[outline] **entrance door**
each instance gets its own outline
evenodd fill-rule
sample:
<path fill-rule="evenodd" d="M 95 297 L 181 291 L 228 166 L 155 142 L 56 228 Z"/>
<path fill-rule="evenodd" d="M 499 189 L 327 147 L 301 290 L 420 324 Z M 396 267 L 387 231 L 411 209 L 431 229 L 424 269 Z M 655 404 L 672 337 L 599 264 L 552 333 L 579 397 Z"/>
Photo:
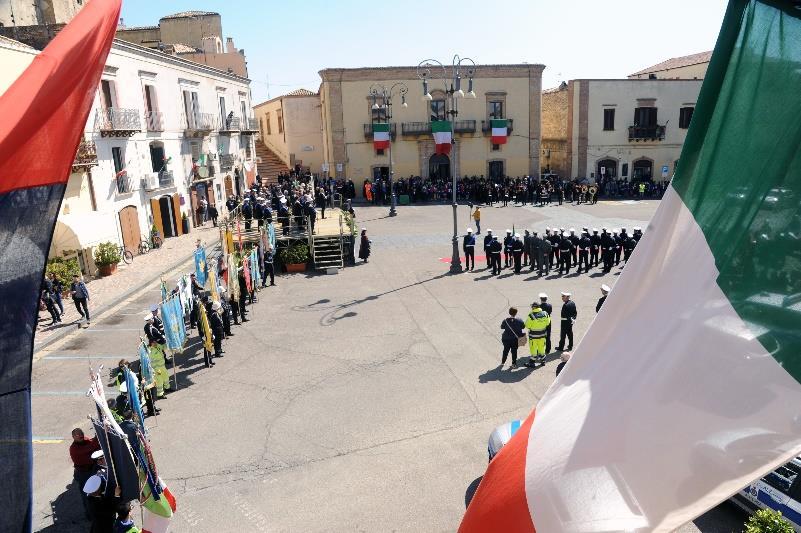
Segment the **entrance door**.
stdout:
<path fill-rule="evenodd" d="M 164 237 L 165 235 L 164 227 L 162 221 L 162 216 L 160 202 L 159 204 L 159 199 L 154 198 L 150 200 L 151 211 L 153 219 L 153 224 L 161 236 Z M 149 236 L 150 232 L 150 228 L 148 228 L 147 235 Z"/>
<path fill-rule="evenodd" d="M 226 175 L 225 178 L 225 190 L 226 198 L 230 198 L 234 193 L 233 192 L 233 186 L 232 179 L 230 175 Z"/>
<path fill-rule="evenodd" d="M 164 196 L 158 199 L 162 223 L 164 230 L 162 236 L 165 238 L 178 236 L 178 234 L 176 217 L 173 211 L 173 201 L 171 196 Z"/>
<path fill-rule="evenodd" d="M 632 180 L 646 180 L 650 181 L 652 178 L 652 172 L 653 164 L 650 160 L 643 159 L 633 162 L 633 171 Z"/>
<path fill-rule="evenodd" d="M 612 159 L 605 159 L 598 161 L 597 168 L 596 177 L 599 178 L 617 178 L 617 162 Z"/>
<path fill-rule="evenodd" d="M 490 179 L 494 181 L 501 179 L 504 175 L 504 161 L 491 161 L 488 165 L 488 174 Z"/>
<path fill-rule="evenodd" d="M 137 255 L 141 236 L 137 207 L 133 206 L 125 206 L 119 213 L 120 224 L 123 240 L 123 245 L 125 249 Z"/>
<path fill-rule="evenodd" d="M 442 179 L 450 179 L 450 161 L 448 156 L 443 154 L 434 154 L 429 160 L 429 177 L 435 179 L 439 178 Z"/>
<path fill-rule="evenodd" d="M 380 167 L 373 167 L 373 177 L 374 181 L 380 178 L 384 179 L 388 179 L 389 175 L 389 167 L 385 166 Z"/>

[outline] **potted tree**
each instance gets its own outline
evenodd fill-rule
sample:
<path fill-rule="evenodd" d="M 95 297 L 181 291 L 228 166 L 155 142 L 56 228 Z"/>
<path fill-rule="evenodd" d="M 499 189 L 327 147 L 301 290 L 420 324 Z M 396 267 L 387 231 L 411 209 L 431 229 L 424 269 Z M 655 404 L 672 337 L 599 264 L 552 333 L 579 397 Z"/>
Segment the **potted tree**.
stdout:
<path fill-rule="evenodd" d="M 182 230 L 183 234 L 187 234 L 190 230 L 189 221 L 187 214 L 185 213 L 186 212 L 182 213 Z"/>
<path fill-rule="evenodd" d="M 94 249 L 94 259 L 95 263 L 98 268 L 100 275 L 104 277 L 113 274 L 116 270 L 117 264 L 121 261 L 120 246 L 111 242 L 102 242 Z"/>
<path fill-rule="evenodd" d="M 281 263 L 285 265 L 287 272 L 301 272 L 305 271 L 307 262 L 309 257 L 309 247 L 304 243 L 298 243 L 282 249 L 278 252 L 278 256 Z"/>

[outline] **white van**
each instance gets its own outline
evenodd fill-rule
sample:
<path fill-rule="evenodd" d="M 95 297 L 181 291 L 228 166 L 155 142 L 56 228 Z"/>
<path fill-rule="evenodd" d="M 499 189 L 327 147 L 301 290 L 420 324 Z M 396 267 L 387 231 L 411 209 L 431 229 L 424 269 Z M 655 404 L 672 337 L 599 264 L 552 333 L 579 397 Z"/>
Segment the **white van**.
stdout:
<path fill-rule="evenodd" d="M 791 523 L 797 532 L 801 532 L 801 471 L 801 457 L 797 457 L 792 461 L 778 468 L 764 477 L 754 482 L 735 495 L 731 500 L 738 506 L 750 513 L 766 508 L 778 511 Z"/>

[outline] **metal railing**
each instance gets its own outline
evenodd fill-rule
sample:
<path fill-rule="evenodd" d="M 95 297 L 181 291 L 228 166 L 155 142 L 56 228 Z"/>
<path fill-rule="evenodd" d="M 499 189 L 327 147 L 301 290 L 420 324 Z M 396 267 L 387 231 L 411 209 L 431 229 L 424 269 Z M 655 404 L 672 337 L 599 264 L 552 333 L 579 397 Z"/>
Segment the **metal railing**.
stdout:
<path fill-rule="evenodd" d="M 405 122 L 401 124 L 401 131 L 402 135 L 421 135 L 428 134 L 432 133 L 431 126 L 431 122 Z"/>
<path fill-rule="evenodd" d="M 482 120 L 482 133 L 491 133 L 492 127 L 491 120 Z M 513 130 L 513 119 L 505 119 L 507 122 L 508 133 L 511 133 Z"/>
<path fill-rule="evenodd" d="M 226 117 L 224 118 L 220 117 L 219 126 L 219 131 L 223 132 L 240 131 L 241 121 L 240 117 L 233 116 L 231 117 Z"/>
<path fill-rule="evenodd" d="M 657 125 L 655 126 L 629 126 L 629 141 L 649 140 L 653 141 L 664 140 L 665 136 L 666 126 L 662 125 Z"/>
<path fill-rule="evenodd" d="M 158 174 L 159 184 L 159 188 L 167 188 L 174 187 L 175 185 L 173 171 L 163 170 Z"/>
<path fill-rule="evenodd" d="M 235 156 L 232 154 L 221 154 L 219 157 L 220 171 L 230 171 L 234 164 L 235 160 Z"/>
<path fill-rule="evenodd" d="M 368 138 L 373 138 L 373 123 L 367 123 L 363 124 L 364 132 L 364 136 Z M 396 135 L 396 123 L 390 123 L 390 137 L 394 139 Z"/>
<path fill-rule="evenodd" d="M 209 113 L 196 113 L 191 115 L 185 115 L 184 118 L 185 130 L 189 132 L 209 132 L 216 128 L 216 115 Z"/>
<path fill-rule="evenodd" d="M 159 111 L 145 111 L 145 120 L 148 133 L 149 132 L 164 132 L 164 126 L 163 122 L 164 114 Z"/>
<path fill-rule="evenodd" d="M 454 133 L 474 133 L 476 130 L 476 120 L 458 120 L 453 122 L 453 129 Z"/>
<path fill-rule="evenodd" d="M 242 119 L 242 126 L 241 131 L 248 134 L 255 133 L 259 131 L 259 124 L 257 119 L 253 118 Z"/>
<path fill-rule="evenodd" d="M 107 108 L 98 111 L 96 116 L 95 129 L 102 132 L 107 131 L 141 131 L 142 127 L 140 114 L 139 110 L 134 109 L 114 108 Z"/>
<path fill-rule="evenodd" d="M 82 139 L 78 147 L 72 167 L 89 166 L 93 166 L 98 164 L 97 151 L 96 145 L 94 141 L 88 141 Z"/>
<path fill-rule="evenodd" d="M 120 194 L 127 194 L 133 192 L 133 181 L 128 175 L 125 175 L 114 178 L 116 179 L 117 193 Z"/>

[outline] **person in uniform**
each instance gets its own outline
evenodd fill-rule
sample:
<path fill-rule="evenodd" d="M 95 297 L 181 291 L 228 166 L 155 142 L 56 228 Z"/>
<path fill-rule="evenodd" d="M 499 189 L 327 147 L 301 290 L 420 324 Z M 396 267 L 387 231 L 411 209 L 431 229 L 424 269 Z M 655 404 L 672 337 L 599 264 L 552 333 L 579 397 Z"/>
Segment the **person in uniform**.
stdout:
<path fill-rule="evenodd" d="M 592 232 L 594 233 L 590 237 L 590 263 L 592 267 L 597 267 L 599 263 L 599 253 L 601 245 L 601 239 L 597 228 L 593 228 Z"/>
<path fill-rule="evenodd" d="M 528 338 L 531 359 L 525 364 L 528 367 L 544 366 L 546 353 L 546 337 L 551 321 L 550 315 L 542 309 L 539 303 L 535 302 L 531 306 L 531 311 L 528 315 L 524 323 L 525 326 L 528 331 Z"/>
<path fill-rule="evenodd" d="M 209 321 L 213 336 L 213 341 L 215 353 L 212 355 L 215 357 L 223 357 L 222 342 L 224 335 L 225 337 L 224 323 L 221 315 L 222 307 L 220 302 L 213 302 L 211 306 L 211 312 L 209 315 Z"/>
<path fill-rule="evenodd" d="M 490 245 L 490 250 L 492 269 L 492 275 L 499 275 L 501 271 L 501 255 L 503 247 L 499 241 L 497 236 L 493 236 L 493 239 Z"/>
<path fill-rule="evenodd" d="M 156 396 L 159 398 L 164 398 L 166 394 L 170 389 L 169 375 L 166 366 L 166 361 L 164 353 L 160 345 L 154 340 L 149 340 L 149 355 L 154 377 L 156 389 Z"/>
<path fill-rule="evenodd" d="M 550 240 L 545 237 L 541 239 L 542 259 L 543 259 L 540 267 L 539 274 L 541 276 L 544 268 L 546 274 L 550 274 L 550 258 L 553 252 L 553 247 Z"/>
<path fill-rule="evenodd" d="M 509 316 L 501 323 L 503 348 L 501 368 L 505 363 L 510 351 L 511 351 L 512 361 L 510 369 L 517 367 L 518 339 L 524 335 L 523 330 L 525 326 L 523 321 L 516 317 L 518 310 L 514 307 L 509 308 Z"/>
<path fill-rule="evenodd" d="M 552 305 L 548 301 L 548 295 L 542 291 L 538 296 L 540 300 L 540 308 L 550 316 L 551 318 L 552 314 Z M 545 354 L 550 353 L 552 345 L 551 340 L 551 324 L 550 322 L 546 330 L 546 337 Z"/>
<path fill-rule="evenodd" d="M 507 228 L 506 232 L 506 236 L 503 242 L 504 264 L 504 268 L 512 266 L 512 244 L 513 238 L 511 230 Z"/>
<path fill-rule="evenodd" d="M 606 228 L 603 227 L 601 237 L 601 249 L 603 265 L 603 272 L 607 273 L 611 271 L 613 260 L 613 255 L 615 243 L 611 235 L 608 233 Z"/>
<path fill-rule="evenodd" d="M 559 243 L 559 274 L 569 274 L 571 266 L 571 255 L 572 243 L 566 234 L 563 231 Z"/>
<path fill-rule="evenodd" d="M 615 266 L 619 265 L 622 249 L 622 239 L 617 231 L 613 231 L 614 248 L 613 249 L 614 264 Z"/>
<path fill-rule="evenodd" d="M 627 263 L 632 253 L 636 246 L 637 242 L 633 235 L 627 235 L 623 243 L 624 260 L 624 264 Z"/>
<path fill-rule="evenodd" d="M 511 245 L 512 253 L 513 257 L 514 269 L 515 274 L 520 274 L 522 266 L 522 257 L 524 250 L 524 246 L 520 234 L 515 234 Z"/>
<path fill-rule="evenodd" d="M 542 272 L 542 240 L 536 231 L 533 231 L 530 237 L 529 242 L 530 271 L 534 271 L 536 267 L 541 275 Z"/>
<path fill-rule="evenodd" d="M 475 264 L 475 249 L 476 239 L 471 228 L 467 228 L 467 233 L 464 237 L 463 242 L 463 249 L 465 256 L 465 268 L 470 271 L 474 270 Z"/>
<path fill-rule="evenodd" d="M 611 290 L 609 286 L 605 284 L 602 284 L 601 287 L 602 296 L 598 301 L 596 305 L 596 313 L 599 312 L 606 299 L 608 294 Z"/>
<path fill-rule="evenodd" d="M 532 262 L 532 270 L 533 268 L 533 257 L 530 252 L 531 248 L 531 233 L 529 229 L 525 229 L 523 239 L 523 266 L 528 266 L 530 261 Z"/>
<path fill-rule="evenodd" d="M 563 304 L 561 311 L 560 341 L 557 350 L 564 351 L 565 340 L 569 341 L 567 349 L 569 351 L 573 349 L 573 326 L 577 317 L 577 311 L 575 303 L 570 299 L 572 294 L 566 291 L 561 293 Z"/>
<path fill-rule="evenodd" d="M 577 273 L 581 273 L 583 264 L 584 270 L 588 274 L 590 267 L 589 256 L 591 245 L 591 239 L 588 232 L 584 230 L 581 237 L 578 242 L 577 246 L 578 250 Z"/>
<path fill-rule="evenodd" d="M 484 238 L 483 243 L 483 247 L 485 254 L 485 256 L 487 267 L 485 268 L 490 269 L 492 266 L 492 258 L 490 250 L 491 245 L 493 238 L 492 230 L 488 228 L 487 234 Z"/>
<path fill-rule="evenodd" d="M 578 245 L 580 237 L 575 234 L 575 229 L 570 227 L 569 232 L 568 240 L 569 239 L 571 243 L 571 259 L 572 265 L 576 265 L 578 261 L 577 252 L 578 254 Z"/>
<path fill-rule="evenodd" d="M 643 233 L 640 227 L 634 227 L 633 230 L 633 234 L 632 234 L 636 242 L 638 243 L 642 237 Z"/>

